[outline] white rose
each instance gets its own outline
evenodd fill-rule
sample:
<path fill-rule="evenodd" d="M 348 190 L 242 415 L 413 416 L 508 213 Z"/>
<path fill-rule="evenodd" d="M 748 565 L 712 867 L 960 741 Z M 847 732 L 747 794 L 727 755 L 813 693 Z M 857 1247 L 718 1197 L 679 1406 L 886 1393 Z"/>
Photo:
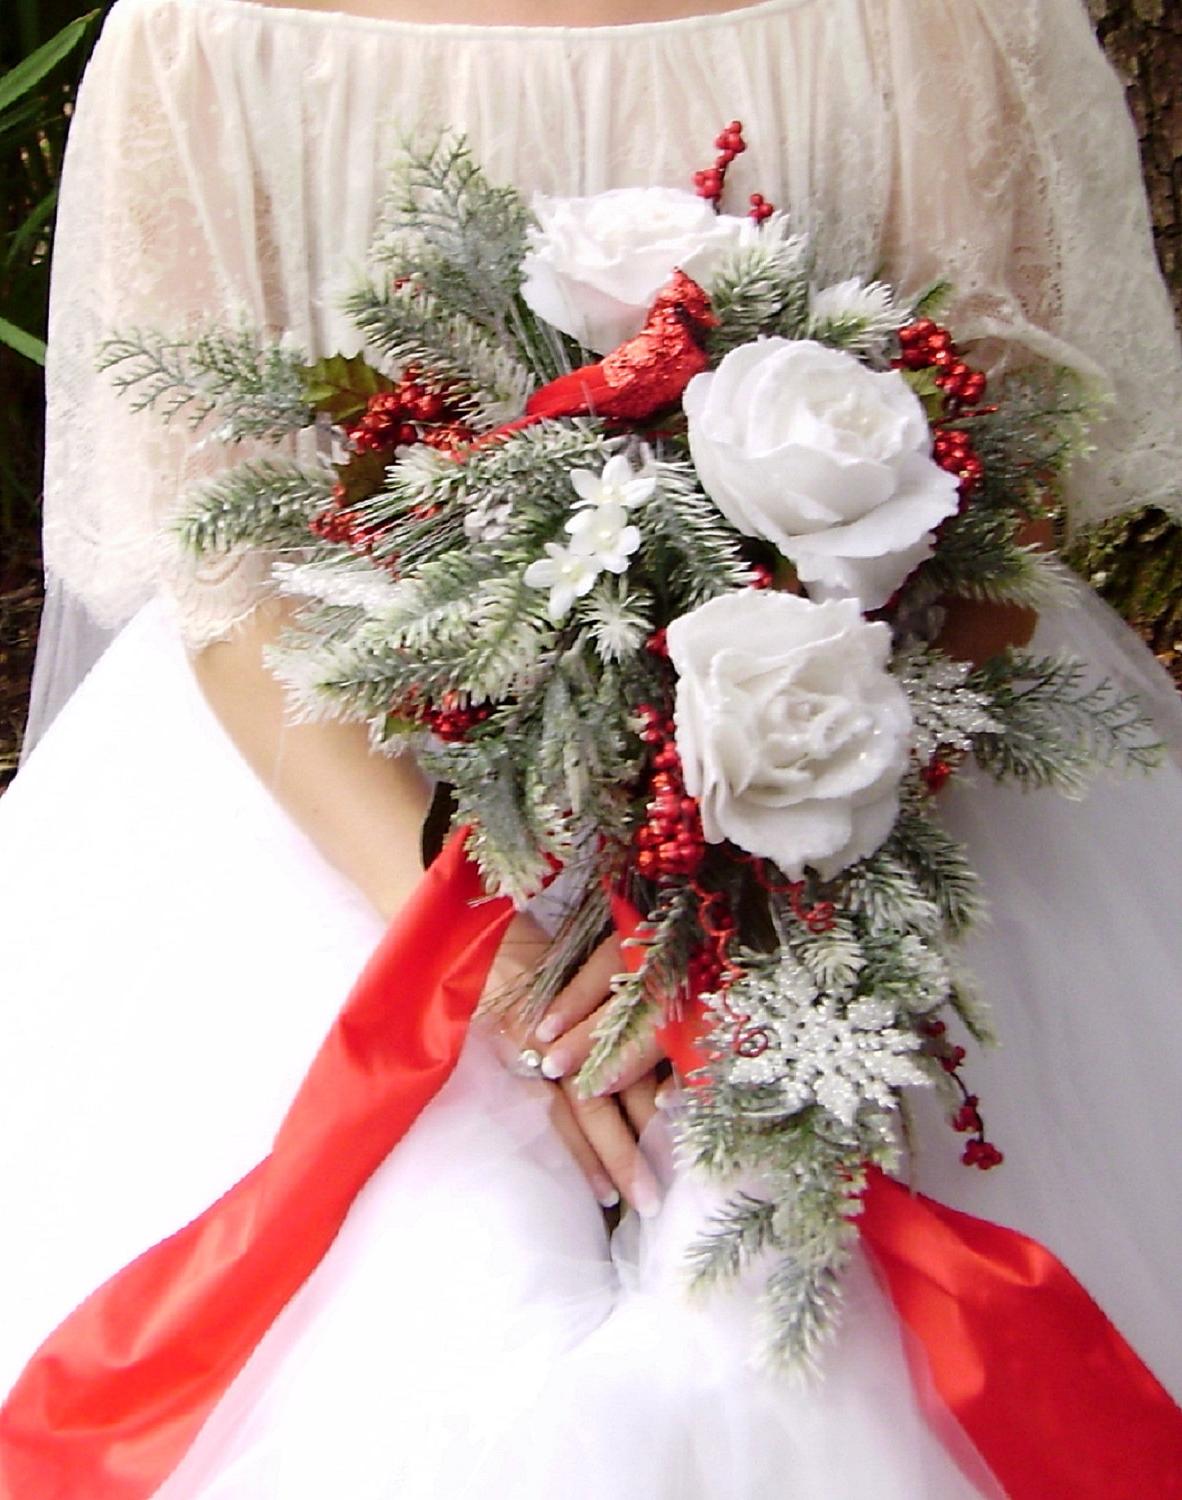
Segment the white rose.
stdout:
<path fill-rule="evenodd" d="M 811 341 L 772 337 L 743 345 L 727 354 L 716 370 L 694 376 L 683 393 L 691 451 L 702 485 L 726 517 L 744 534 L 766 538 L 791 561 L 814 599 L 854 598 L 866 612 L 881 607 L 932 550 L 931 529 L 958 509 L 957 479 L 931 460 L 932 436 L 921 402 L 898 371 L 874 372 L 848 353 Z"/>
<path fill-rule="evenodd" d="M 808 865 L 826 879 L 878 848 L 893 828 L 898 813 L 898 785 L 908 760 L 912 719 L 905 692 L 886 667 L 891 646 L 888 626 L 865 621 L 853 600 L 816 603 L 792 594 L 746 590 L 716 597 L 673 622 L 667 629 L 668 652 L 678 675 L 675 705 L 675 737 L 688 793 L 700 800 L 703 829 L 708 842 L 728 839 L 750 853 L 771 859 L 789 878 L 799 879 Z"/>
<path fill-rule="evenodd" d="M 529 229 L 529 249 L 523 261 L 522 297 L 536 314 L 600 355 L 609 352 L 639 331 L 655 297 L 678 267 L 709 291 L 709 280 L 724 257 L 741 244 L 750 242 L 756 227 L 748 219 L 716 214 L 704 198 L 685 190 L 650 187 L 615 189 L 587 197 L 569 198 L 535 195 L 531 205 L 538 225 Z"/>

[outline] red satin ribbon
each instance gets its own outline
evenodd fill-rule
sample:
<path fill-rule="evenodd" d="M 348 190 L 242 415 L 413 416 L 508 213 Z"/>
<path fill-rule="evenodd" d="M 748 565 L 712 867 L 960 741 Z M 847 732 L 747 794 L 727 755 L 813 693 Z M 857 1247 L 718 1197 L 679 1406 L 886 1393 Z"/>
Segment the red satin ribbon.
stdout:
<path fill-rule="evenodd" d="M 450 840 L 376 950 L 325 1040 L 277 1134 L 271 1154 L 200 1217 L 114 1275 L 64 1321 L 35 1354 L 0 1410 L 0 1496 L 5 1500 L 148 1500 L 176 1467 L 209 1414 L 275 1318 L 325 1254 L 356 1195 L 454 1069 L 475 1004 L 513 908 L 507 900 L 483 901 L 479 874 L 463 853 L 464 830 Z"/>
<path fill-rule="evenodd" d="M 478 902 L 481 881 L 463 853 L 463 829 L 451 840 L 375 953 L 323 1044 L 264 1162 L 194 1222 L 140 1257 L 96 1291 L 41 1345 L 0 1411 L 0 1497 L 4 1500 L 148 1500 L 175 1468 L 208 1415 L 279 1312 L 323 1257 L 357 1192 L 449 1076 L 511 910 L 506 900 Z M 1014 1500 L 1172 1500 L 1182 1495 L 1182 1414 L 1080 1286 L 1048 1252 L 1021 1235 L 936 1205 L 875 1172 L 866 1193 L 861 1227 L 901 1316 L 922 1345 L 936 1390 Z M 695 1068 L 702 1018 L 693 1010 L 662 1033 L 681 1070 Z M 624 935 L 636 931 L 636 913 L 617 900 L 614 914 Z"/>

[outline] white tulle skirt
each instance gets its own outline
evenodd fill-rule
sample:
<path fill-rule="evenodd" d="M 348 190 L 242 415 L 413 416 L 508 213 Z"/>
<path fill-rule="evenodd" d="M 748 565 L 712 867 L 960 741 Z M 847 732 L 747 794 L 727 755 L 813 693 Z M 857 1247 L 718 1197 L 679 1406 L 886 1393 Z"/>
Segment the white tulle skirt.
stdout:
<path fill-rule="evenodd" d="M 326 1258 L 276 1322 L 160 1495 L 166 1500 L 445 1500 L 497 1494 L 516 1500 L 950 1500 L 999 1493 L 973 1455 L 930 1429 L 914 1398 L 901 1334 L 886 1300 L 860 1257 L 848 1275 L 846 1320 L 818 1385 L 802 1389 L 757 1373 L 748 1359 L 754 1298 L 745 1286 L 699 1307 L 683 1297 L 680 1254 L 710 1205 L 703 1187 L 672 1167 L 665 1124 L 644 1142 L 666 1185 L 662 1211 L 650 1221 L 627 1214 L 614 1234 L 547 1121 L 545 1089 L 507 1075 L 475 1032 L 452 1079 L 361 1193 Z M 375 915 L 289 821 L 241 761 L 200 697 L 165 611 L 152 605 L 109 648 L 0 803 L 0 1390 L 6 1390 L 43 1336 L 104 1278 L 203 1209 L 260 1159 L 323 1034 L 380 933 Z M 949 792 L 946 813 L 986 880 L 994 916 L 966 953 L 992 1003 L 1003 1047 L 966 1065 L 1006 1164 L 986 1174 L 959 1165 L 960 1137 L 920 1098 L 914 1179 L 935 1197 L 1034 1234 L 1071 1267 L 1176 1397 L 1182 1392 L 1180 1082 L 1182 1078 L 1182 769 L 1176 761 L 1150 778 L 1105 781 L 1082 805 L 985 786 Z M 1152 660 L 1102 606 L 1093 603 L 1041 622 L 1039 645 L 1072 649 L 1137 683 L 1156 701 L 1163 733 L 1182 745 L 1182 712 Z"/>

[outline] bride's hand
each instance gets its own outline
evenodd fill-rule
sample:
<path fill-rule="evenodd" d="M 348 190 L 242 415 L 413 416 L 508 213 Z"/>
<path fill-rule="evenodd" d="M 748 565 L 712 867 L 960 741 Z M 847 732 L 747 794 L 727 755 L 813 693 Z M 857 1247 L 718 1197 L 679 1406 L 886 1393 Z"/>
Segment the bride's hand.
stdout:
<path fill-rule="evenodd" d="M 583 1097 L 574 1080 L 589 1051 L 598 1011 L 607 998 L 611 977 L 624 968 L 617 938 L 606 939 L 556 998 L 543 1021 L 540 1034 L 508 1021 L 500 1024 L 501 1045 L 513 1053 L 529 1048 L 542 1052 L 547 1043 L 554 1042 L 545 1055 L 547 1078 L 539 1081 L 551 1094 L 551 1116 L 556 1128 L 584 1172 L 600 1204 L 613 1207 L 621 1194 L 645 1217 L 656 1212 L 660 1199 L 659 1187 L 638 1146 L 636 1138 L 654 1116 L 657 1082 L 653 1068 L 662 1055 L 655 1043 L 636 1050 L 610 1087 L 594 1097 Z M 493 994 L 537 969 L 550 941 L 542 928 L 526 913 L 515 915 L 491 968 L 485 994 Z"/>

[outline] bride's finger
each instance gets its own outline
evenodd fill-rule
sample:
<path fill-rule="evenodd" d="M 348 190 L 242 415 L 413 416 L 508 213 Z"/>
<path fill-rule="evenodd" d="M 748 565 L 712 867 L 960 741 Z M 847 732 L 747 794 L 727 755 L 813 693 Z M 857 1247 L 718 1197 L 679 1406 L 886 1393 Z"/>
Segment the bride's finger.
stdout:
<path fill-rule="evenodd" d="M 544 1046 L 562 1036 L 600 1006 L 609 992 L 611 979 L 624 968 L 618 936 L 611 935 L 600 943 L 565 987 L 556 997 L 535 1029 L 537 1042 Z"/>
<path fill-rule="evenodd" d="M 590 1053 L 600 1016 L 597 1010 L 562 1035 L 559 1041 L 545 1051 L 542 1066 L 544 1076 L 551 1078 L 572 1078 L 579 1072 Z M 634 1082 L 648 1072 L 664 1054 L 660 1044 L 652 1036 L 632 1045 L 624 1054 L 614 1073 L 596 1089 L 596 1093 L 611 1093 Z"/>
<path fill-rule="evenodd" d="M 564 1142 L 582 1171 L 601 1207 L 614 1208 L 620 1201 L 620 1194 L 576 1117 L 569 1100 L 559 1087 L 548 1086 L 551 1094 L 550 1117 L 556 1132 Z"/>
<path fill-rule="evenodd" d="M 655 1073 L 651 1072 L 620 1091 L 619 1100 L 634 1131 L 639 1138 L 658 1112 L 656 1098 L 659 1085 Z"/>
<path fill-rule="evenodd" d="M 559 1086 L 570 1105 L 576 1121 L 617 1188 L 642 1217 L 652 1217 L 658 1212 L 661 1199 L 659 1184 L 640 1152 L 638 1145 L 614 1097 L 602 1098 L 584 1098 L 567 1082 Z"/>

